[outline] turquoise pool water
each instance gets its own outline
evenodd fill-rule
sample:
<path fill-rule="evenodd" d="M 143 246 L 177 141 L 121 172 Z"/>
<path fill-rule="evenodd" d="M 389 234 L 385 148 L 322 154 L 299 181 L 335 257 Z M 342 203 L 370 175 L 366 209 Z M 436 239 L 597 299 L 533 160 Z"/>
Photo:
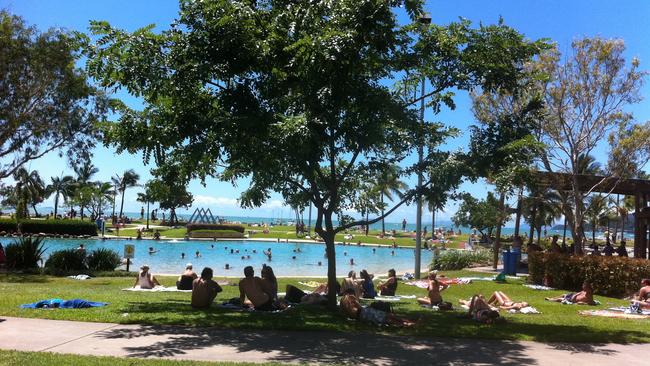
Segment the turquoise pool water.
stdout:
<path fill-rule="evenodd" d="M 47 238 L 45 242 L 46 251 L 45 258 L 54 250 L 76 248 L 83 243 L 88 251 L 99 248 L 107 248 L 112 249 L 123 255 L 125 244 L 135 244 L 135 256 L 132 260 L 132 270 L 146 264 L 150 265 L 152 273 L 176 274 L 182 272 L 187 262 L 192 263 L 197 272 L 206 266 L 212 267 L 216 276 L 242 276 L 244 266 L 252 265 L 258 274 L 262 264 L 270 265 L 277 276 L 327 276 L 327 260 L 324 255 L 326 246 L 320 243 L 274 242 L 249 240 L 243 241 L 185 241 L 173 240 L 151 241 L 119 240 L 109 239 L 105 240 L 53 239 Z M 336 245 L 337 263 L 337 275 L 344 276 L 351 270 L 359 271 L 366 268 L 370 273 L 383 274 L 389 269 L 412 272 L 414 268 L 414 250 L 405 248 L 394 249 L 383 247 Z M 432 255 L 430 251 L 422 250 L 422 263 L 424 268 L 431 261 Z M 0 238 L 0 243 L 6 245 L 15 239 L 9 238 Z M 272 256 L 271 260 L 262 252 L 271 248 Z M 149 255 L 149 247 L 153 247 L 156 252 Z M 354 265 L 350 265 L 350 259 L 354 259 Z M 230 266 L 230 270 L 225 269 L 226 263 Z M 201 256 L 196 257 L 197 250 Z M 186 253 L 183 259 L 181 253 Z"/>

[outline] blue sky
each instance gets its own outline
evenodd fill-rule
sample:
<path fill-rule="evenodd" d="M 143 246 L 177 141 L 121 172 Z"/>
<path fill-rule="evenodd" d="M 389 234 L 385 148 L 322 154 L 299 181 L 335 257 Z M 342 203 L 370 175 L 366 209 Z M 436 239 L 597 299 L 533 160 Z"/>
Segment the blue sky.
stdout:
<path fill-rule="evenodd" d="M 435 23 L 446 24 L 463 17 L 475 23 L 496 23 L 501 15 L 507 24 L 518 30 L 531 39 L 548 38 L 557 43 L 561 51 L 568 52 L 572 40 L 586 36 L 597 36 L 623 39 L 627 45 L 626 58 L 639 57 L 643 70 L 650 70 L 650 25 L 647 20 L 650 9 L 650 1 L 609 1 L 507 0 L 491 1 L 469 0 L 465 1 L 427 1 L 426 10 L 430 12 Z M 163 30 L 177 16 L 178 4 L 177 0 L 56 0 L 0 0 L 0 7 L 25 18 L 27 22 L 40 28 L 59 27 L 86 32 L 89 20 L 107 20 L 114 26 L 131 30 L 153 23 Z M 290 213 L 287 208 L 283 208 L 280 196 L 275 196 L 263 207 L 251 211 L 239 209 L 235 200 L 247 182 L 242 179 L 234 189 L 229 183 L 208 180 L 205 188 L 198 182 L 190 183 L 190 190 L 195 196 L 195 207 L 209 207 L 220 215 L 287 217 Z M 112 148 L 98 147 L 95 152 L 94 163 L 100 170 L 95 179 L 109 180 L 111 175 L 132 167 L 140 173 L 143 181 L 150 177 L 149 168 L 143 165 L 141 156 L 124 154 L 117 156 Z M 457 107 L 455 111 L 444 110 L 437 116 L 427 116 L 431 120 L 442 121 L 465 132 L 473 120 L 467 95 L 459 94 L 456 99 Z M 31 163 L 29 168 L 38 170 L 48 182 L 51 176 L 71 173 L 65 160 L 51 154 Z M 410 222 L 415 222 L 415 207 L 404 206 L 391 215 L 387 221 L 398 222 L 404 217 Z M 650 120 L 650 103 L 644 101 L 637 105 L 629 107 L 638 121 Z M 483 197 L 490 187 L 483 183 L 472 184 L 466 183 L 461 188 L 479 197 Z M 135 201 L 137 188 L 126 193 L 125 206 L 126 211 L 139 211 L 140 205 Z M 467 134 L 447 143 L 446 149 L 456 149 L 468 146 Z M 445 211 L 437 214 L 442 220 L 455 213 L 455 204 L 451 203 Z M 607 159 L 604 149 L 599 149 L 597 159 L 604 163 Z M 138 107 L 138 101 L 125 95 L 121 95 L 129 104 Z M 642 96 L 650 96 L 650 85 L 645 85 L 642 90 Z M 424 221 L 430 221 L 430 214 L 425 212 Z"/>

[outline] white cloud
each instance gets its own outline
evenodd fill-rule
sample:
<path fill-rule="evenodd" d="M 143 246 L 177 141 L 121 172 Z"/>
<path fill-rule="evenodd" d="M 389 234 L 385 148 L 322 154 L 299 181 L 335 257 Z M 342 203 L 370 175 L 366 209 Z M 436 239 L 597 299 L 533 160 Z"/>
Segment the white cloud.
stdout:
<path fill-rule="evenodd" d="M 284 208 L 285 206 L 283 202 L 284 201 L 278 200 L 269 200 L 271 201 L 267 201 L 264 205 L 262 205 L 263 208 L 272 209 Z"/>
<path fill-rule="evenodd" d="M 206 205 L 221 206 L 225 206 L 238 207 L 238 203 L 237 199 L 233 198 L 222 197 L 218 197 L 203 195 L 195 195 L 193 205 Z"/>

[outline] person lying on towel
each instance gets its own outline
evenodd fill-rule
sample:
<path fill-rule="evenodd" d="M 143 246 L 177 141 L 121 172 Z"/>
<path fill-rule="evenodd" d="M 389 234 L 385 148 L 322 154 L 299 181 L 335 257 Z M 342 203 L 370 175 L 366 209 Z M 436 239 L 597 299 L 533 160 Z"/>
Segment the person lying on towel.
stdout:
<path fill-rule="evenodd" d="M 547 301 L 560 302 L 583 305 L 595 305 L 593 294 L 593 289 L 591 285 L 588 281 L 584 281 L 582 288 L 582 291 L 575 293 L 570 293 L 564 294 L 558 297 L 552 298 L 545 298 Z"/>

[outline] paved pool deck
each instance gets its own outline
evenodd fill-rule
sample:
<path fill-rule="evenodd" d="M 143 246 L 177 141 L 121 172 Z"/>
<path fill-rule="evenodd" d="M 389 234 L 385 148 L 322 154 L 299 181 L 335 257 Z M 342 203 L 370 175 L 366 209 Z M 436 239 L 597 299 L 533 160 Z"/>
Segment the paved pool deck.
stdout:
<path fill-rule="evenodd" d="M 321 364 L 390 365 L 594 365 L 647 365 L 650 358 L 650 344 L 623 345 L 619 344 L 583 344 L 441 338 L 426 338 L 327 332 L 252 331 L 228 329 L 141 325 L 128 325 L 4 317 L 0 317 L 0 349 L 120 357 L 208 361 L 269 362 Z"/>

